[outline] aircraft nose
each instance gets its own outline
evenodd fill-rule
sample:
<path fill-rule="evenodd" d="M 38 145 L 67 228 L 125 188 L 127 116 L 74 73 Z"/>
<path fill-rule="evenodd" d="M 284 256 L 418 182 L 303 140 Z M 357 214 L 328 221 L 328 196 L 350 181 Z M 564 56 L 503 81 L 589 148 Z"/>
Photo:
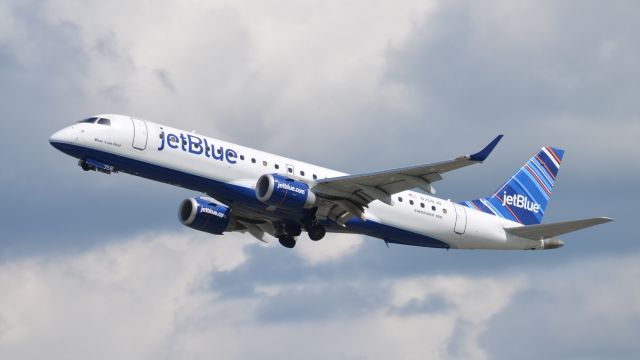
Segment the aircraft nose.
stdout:
<path fill-rule="evenodd" d="M 61 142 L 63 137 L 63 130 L 59 130 L 51 135 L 49 139 L 49 142 L 52 144 L 57 142 Z"/>
<path fill-rule="evenodd" d="M 60 150 L 63 145 L 71 142 L 71 136 L 70 132 L 68 128 L 66 128 L 56 132 L 50 136 L 49 141 L 52 146 Z"/>

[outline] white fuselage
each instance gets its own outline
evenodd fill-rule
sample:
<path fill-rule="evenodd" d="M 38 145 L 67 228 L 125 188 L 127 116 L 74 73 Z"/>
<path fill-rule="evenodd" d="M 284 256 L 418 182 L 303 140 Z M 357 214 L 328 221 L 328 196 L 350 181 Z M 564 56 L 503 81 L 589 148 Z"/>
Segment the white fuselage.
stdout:
<path fill-rule="evenodd" d="M 237 189 L 245 195 L 255 191 L 256 180 L 263 174 L 277 173 L 289 176 L 313 186 L 314 180 L 347 175 L 340 172 L 216 139 L 166 126 L 121 115 L 104 115 L 112 120 L 109 126 L 95 124 L 77 123 L 54 134 L 50 140 L 59 150 L 79 158 L 95 158 L 125 172 L 207 193 L 222 201 Z M 393 195 L 393 206 L 377 200 L 372 202 L 365 211 L 366 223 L 353 224 L 349 223 L 343 228 L 336 226 L 337 231 L 360 233 L 387 240 L 400 233 L 405 237 L 415 235 L 416 243 L 399 242 L 417 246 L 425 237 L 446 244 L 446 248 L 469 249 L 543 249 L 542 242 L 513 236 L 504 231 L 505 227 L 520 226 L 517 223 L 459 205 L 453 202 L 414 191 L 405 191 Z M 209 190 L 203 181 L 210 180 L 221 186 L 230 186 L 222 191 Z M 250 208 L 253 203 L 247 197 L 246 208 Z M 263 208 L 257 208 L 255 212 L 269 213 Z M 375 229 L 383 229 L 381 234 Z"/>

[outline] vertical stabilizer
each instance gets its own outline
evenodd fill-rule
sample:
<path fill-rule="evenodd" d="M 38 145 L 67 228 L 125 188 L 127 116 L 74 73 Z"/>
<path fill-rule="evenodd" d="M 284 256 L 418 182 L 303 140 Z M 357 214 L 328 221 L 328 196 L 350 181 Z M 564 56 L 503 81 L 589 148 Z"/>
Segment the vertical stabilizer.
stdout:
<path fill-rule="evenodd" d="M 540 224 L 542 219 L 557 177 L 564 150 L 552 147 L 545 146 L 534 156 L 514 175 L 490 197 L 467 201 L 460 204 L 526 225 Z"/>

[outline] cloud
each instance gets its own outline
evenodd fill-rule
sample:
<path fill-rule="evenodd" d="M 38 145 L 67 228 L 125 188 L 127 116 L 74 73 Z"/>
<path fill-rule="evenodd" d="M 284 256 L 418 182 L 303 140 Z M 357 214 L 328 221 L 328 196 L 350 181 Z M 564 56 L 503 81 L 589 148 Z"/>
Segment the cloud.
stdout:
<path fill-rule="evenodd" d="M 345 170 L 364 171 L 441 159 L 461 151 L 473 151 L 498 132 L 506 132 L 527 154 L 548 141 L 565 146 L 589 159 L 629 158 L 634 139 L 624 135 L 603 152 L 584 140 L 602 131 L 602 122 L 619 135 L 635 132 L 638 110 L 635 102 L 638 48 L 635 36 L 638 25 L 628 10 L 636 4 L 601 6 L 579 2 L 546 5 L 527 0 L 514 5 L 495 0 L 481 6 L 467 1 L 440 2 L 415 0 L 395 3 L 360 1 L 348 4 L 301 4 L 295 1 L 276 1 L 259 4 L 222 1 L 194 4 L 168 0 L 160 6 L 149 2 L 116 1 L 111 3 L 62 1 L 3 5 L 4 31 L 1 41 L 8 77 L 6 88 L 12 100 L 6 104 L 11 113 L 48 124 L 38 142 L 52 131 L 78 117 L 97 112 L 124 112 Z M 35 89 L 42 111 L 31 109 L 24 115 Z M 434 142 L 440 138 L 454 138 L 469 149 Z M 590 161 L 582 160 L 580 170 L 588 173 Z M 522 160 L 520 152 L 503 158 Z M 614 165 L 616 171 L 627 171 L 625 167 Z"/>
<path fill-rule="evenodd" d="M 346 234 L 328 234 L 322 241 L 314 242 L 309 240 L 305 233 L 299 240 L 296 253 L 303 257 L 309 265 L 313 265 L 324 264 L 343 259 L 343 257 L 357 253 L 363 241 L 363 237 L 358 235 Z"/>
<path fill-rule="evenodd" d="M 0 356 L 15 359 L 47 356 L 70 358 L 155 358 L 160 355 L 170 358 L 201 358 L 214 353 L 226 358 L 246 358 L 260 355 L 281 356 L 294 355 L 318 358 L 335 355 L 372 357 L 399 351 L 402 344 L 411 344 L 408 358 L 418 357 L 431 351 L 442 351 L 440 341 L 446 342 L 460 318 L 475 328 L 503 306 L 513 286 L 509 280 L 504 283 L 488 280 L 477 282 L 459 278 L 416 279 L 397 283 L 370 279 L 364 282 L 347 279 L 328 282 L 264 283 L 254 287 L 252 296 L 240 298 L 223 298 L 225 288 L 207 285 L 220 273 L 232 272 L 249 259 L 244 252 L 248 242 L 236 236 L 216 237 L 190 234 L 145 234 L 133 239 L 79 253 L 55 257 L 36 257 L 5 264 L 0 268 L 0 288 L 3 294 L 0 305 Z M 426 293 L 437 293 L 453 305 L 445 311 L 395 315 L 405 305 L 407 297 L 420 298 Z M 331 346 L 318 348 L 317 343 L 319 334 Z M 413 343 L 424 336 L 438 341 Z M 370 338 L 372 343 L 366 346 L 352 346 Z M 474 294 L 481 289 L 486 297 L 484 302 Z M 297 326 L 282 326 L 293 321 Z M 309 353 L 309 348 L 316 348 L 316 353 Z"/>
<path fill-rule="evenodd" d="M 107 4 L 91 2 L 80 5 L 69 0 L 25 5 L 32 15 L 24 16 L 16 4 L 7 10 L 16 20 L 5 41 L 15 57 L 26 70 L 38 64 L 42 69 L 57 69 L 62 78 L 57 86 L 72 87 L 83 102 L 74 106 L 75 111 L 122 112 L 251 144 L 259 148 L 289 153 L 291 144 L 308 143 L 302 149 L 304 157 L 319 159 L 313 148 L 322 148 L 325 144 L 315 133 L 332 133 L 338 150 L 352 151 L 358 147 L 349 134 L 358 130 L 366 119 L 354 121 L 358 115 L 372 115 L 367 108 L 384 111 L 401 107 L 403 96 L 392 88 L 380 87 L 380 81 L 386 66 L 385 51 L 392 45 L 401 46 L 413 29 L 413 24 L 422 20 L 434 2 L 416 1 L 398 2 L 390 8 L 385 1 L 357 1 L 348 5 L 332 3 L 310 5 L 289 1 L 257 5 L 250 2 L 227 1 L 193 4 L 177 1 L 167 1 L 161 6 L 147 2 L 118 1 Z M 57 40 L 55 50 L 44 46 L 47 39 L 41 39 L 33 32 L 36 24 L 52 34 L 64 33 L 68 37 Z M 306 134 L 301 140 L 299 133 L 301 121 L 305 124 Z M 67 67 L 68 60 L 73 60 L 77 65 Z"/>
<path fill-rule="evenodd" d="M 47 1 L 3 4 L 0 13 L 4 20 L 0 49 L 0 72 L 4 80 L 0 86 L 5 121 L 0 126 L 13 135 L 0 143 L 1 171 L 0 185 L 12 189 L 7 200 L 15 205 L 8 213 L 7 230 L 10 236 L 2 237 L 0 251 L 7 256 L 46 249 L 51 245 L 83 247 L 82 236 L 96 226 L 133 233 L 148 228 L 177 229 L 173 210 L 182 198 L 197 194 L 150 184 L 141 192 L 141 180 L 123 176 L 102 177 L 79 172 L 73 160 L 52 149 L 46 141 L 51 132 L 89 114 L 109 112 L 130 114 L 294 157 L 346 170 L 350 156 L 331 156 L 337 161 L 327 164 L 326 155 L 362 152 L 362 140 L 355 141 L 352 134 L 362 130 L 362 123 L 353 120 L 362 107 L 376 106 L 389 90 L 376 88 L 385 64 L 384 51 L 391 43 L 401 44 L 431 5 L 418 0 L 399 3 L 389 8 L 385 1 L 336 4 L 299 5 L 296 1 L 257 5 L 249 2 L 224 1 L 194 4 L 177 1 L 158 3 L 118 1 L 107 4 L 99 2 Z M 50 215 L 40 220 L 41 227 L 23 226 L 21 220 L 30 209 L 30 198 L 50 199 L 39 204 L 40 212 Z M 61 235 L 61 241 L 39 244 L 44 227 Z M 120 220 L 110 215 L 123 209 L 123 199 L 130 199 L 130 204 L 149 204 L 143 207 L 128 206 L 129 215 Z M 88 205 L 83 196 L 90 194 L 119 193 Z M 73 218 L 82 231 L 69 231 L 68 218 Z M 8 242 L 18 235 L 23 240 L 17 245 Z M 396 106 L 389 97 L 384 106 Z"/>
<path fill-rule="evenodd" d="M 220 353 L 229 358 L 284 357 L 325 358 L 421 358 L 632 357 L 640 351 L 631 336 L 638 333 L 637 243 L 633 237 L 633 203 L 638 181 L 637 161 L 639 32 L 635 2 L 600 3 L 579 1 L 556 3 L 490 1 L 479 4 L 469 1 L 357 1 L 347 4 L 291 1 L 233 2 L 136 1 L 84 2 L 54 1 L 0 2 L 0 104 L 3 109 L 0 180 L 3 191 L 2 231 L 0 246 L 0 357 L 125 358 L 207 358 Z M 438 187 L 439 195 L 454 199 L 473 198 L 493 190 L 545 143 L 568 149 L 547 221 L 603 215 L 618 218 L 615 223 L 567 236 L 565 249 L 546 253 L 460 252 L 393 246 L 388 250 L 380 240 L 331 234 L 318 244 L 303 238 L 295 250 L 257 247 L 249 236 L 232 234 L 216 238 L 181 228 L 174 215 L 179 201 L 196 193 L 124 175 L 83 174 L 73 160 L 53 150 L 46 141 L 52 132 L 81 117 L 105 111 L 130 114 L 353 173 L 440 160 L 477 149 L 499 132 L 507 135 L 487 164 L 450 174 Z"/>
<path fill-rule="evenodd" d="M 638 350 L 632 339 L 638 328 L 640 289 L 637 284 L 639 254 L 618 258 L 585 259 L 532 274 L 523 270 L 499 275 L 479 276 L 457 274 L 380 276 L 373 271 L 355 274 L 340 273 L 326 281 L 307 274 L 293 281 L 254 274 L 256 281 L 244 296 L 228 298 L 229 284 L 216 282 L 215 278 L 234 272 L 264 256 L 275 264 L 279 259 L 276 253 L 292 253 L 288 249 L 267 250 L 240 236 L 213 237 L 190 232 L 186 233 L 146 234 L 82 252 L 53 256 L 37 256 L 2 264 L 0 272 L 0 357 L 16 359 L 47 356 L 57 358 L 204 358 L 213 355 L 226 358 L 284 357 L 327 358 L 373 358 L 401 356 L 405 358 L 509 358 L 525 349 L 531 357 L 561 358 L 611 353 L 626 356 Z M 585 338 L 591 339 L 588 347 L 583 343 Z M 615 329 L 624 329 L 623 336 Z"/>
<path fill-rule="evenodd" d="M 212 304 L 215 294 L 207 291 L 206 286 L 211 272 L 229 271 L 245 261 L 242 249 L 248 242 L 238 237 L 213 239 L 191 234 L 145 234 L 134 239 L 85 252 L 54 257 L 37 257 L 3 265 L 0 274 L 0 287 L 3 293 L 0 315 L 0 346 L 3 358 L 35 358 L 48 354 L 56 358 L 85 358 L 89 356 L 99 358 L 152 358 L 157 348 L 187 319 L 206 307 L 207 312 L 223 311 Z"/>
<path fill-rule="evenodd" d="M 403 45 L 389 50 L 389 64 L 384 80 L 401 88 L 410 95 L 410 107 L 419 115 L 431 115 L 434 120 L 430 130 L 443 136 L 454 132 L 466 140 L 475 135 L 499 131 L 528 147 L 544 145 L 541 141 L 556 143 L 603 163 L 612 156 L 629 159 L 632 140 L 622 134 L 634 131 L 638 120 L 639 109 L 633 95 L 640 91 L 638 83 L 632 80 L 639 76 L 635 60 L 640 54 L 637 38 L 640 28 L 629 11 L 633 8 L 638 9 L 638 4 L 631 2 L 603 5 L 578 1 L 544 4 L 534 1 L 507 2 L 491 1 L 480 4 L 467 1 L 440 2 Z M 601 134 L 603 123 L 608 125 L 608 133 L 620 134 L 620 138 L 604 150 L 597 142 L 607 140 Z M 636 174 L 617 163 L 609 165 L 617 171 Z M 580 162 L 582 172 L 589 172 L 591 167 L 589 162 Z"/>
<path fill-rule="evenodd" d="M 616 358 L 631 358 L 640 351 L 640 347 L 634 335 L 640 331 L 640 287 L 637 280 L 640 275 L 640 255 L 634 253 L 623 257 L 607 258 L 597 257 L 587 258 L 543 271 L 528 274 L 527 286 L 513 298 L 509 305 L 488 324 L 486 333 L 482 337 L 481 344 L 491 352 L 493 358 L 552 359 L 601 357 Z M 509 345 L 505 345 L 505 339 L 509 339 Z"/>

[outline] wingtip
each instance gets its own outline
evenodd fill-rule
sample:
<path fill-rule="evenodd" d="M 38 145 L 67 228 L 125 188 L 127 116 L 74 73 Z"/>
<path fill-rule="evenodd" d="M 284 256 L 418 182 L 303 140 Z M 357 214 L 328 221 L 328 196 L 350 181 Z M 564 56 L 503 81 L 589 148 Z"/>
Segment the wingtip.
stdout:
<path fill-rule="evenodd" d="M 478 152 L 469 156 L 469 160 L 474 161 L 482 162 L 483 161 L 487 158 L 497 145 L 499 143 L 503 136 L 504 135 L 500 134 L 489 143 L 485 148 Z"/>
<path fill-rule="evenodd" d="M 613 218 L 607 217 L 596 217 L 591 219 L 594 225 L 599 225 L 609 223 L 615 221 Z"/>

